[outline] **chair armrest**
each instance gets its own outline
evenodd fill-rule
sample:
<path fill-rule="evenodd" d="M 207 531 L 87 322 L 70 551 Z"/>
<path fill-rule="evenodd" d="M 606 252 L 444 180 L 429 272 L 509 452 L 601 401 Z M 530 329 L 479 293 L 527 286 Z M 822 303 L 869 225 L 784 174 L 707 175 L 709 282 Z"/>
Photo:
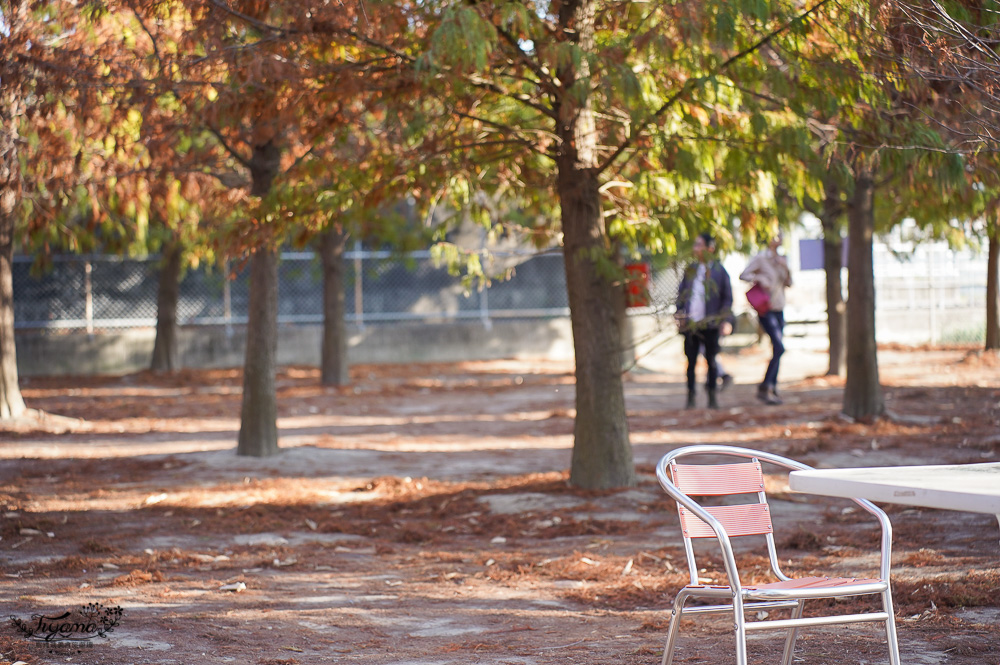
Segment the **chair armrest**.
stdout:
<path fill-rule="evenodd" d="M 887 514 L 869 500 L 860 498 L 851 498 L 850 500 L 878 520 L 881 531 L 879 561 L 879 578 L 888 580 L 891 567 L 892 535 L 892 526 Z M 801 490 L 793 490 L 798 494 L 812 496 L 825 497 L 823 495 Z"/>
<path fill-rule="evenodd" d="M 892 536 L 892 528 L 891 523 L 886 513 L 867 499 L 855 498 L 852 501 L 877 519 L 881 528 L 880 559 L 879 575 L 883 580 L 889 580 L 891 564 Z"/>

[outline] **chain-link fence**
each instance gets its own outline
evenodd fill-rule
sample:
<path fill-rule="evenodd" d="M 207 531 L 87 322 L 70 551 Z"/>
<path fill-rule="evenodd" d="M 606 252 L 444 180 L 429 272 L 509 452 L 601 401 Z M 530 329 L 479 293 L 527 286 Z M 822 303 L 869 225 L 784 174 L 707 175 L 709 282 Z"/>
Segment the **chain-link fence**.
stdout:
<path fill-rule="evenodd" d="M 492 256 L 500 268 L 513 267 L 510 279 L 496 280 L 482 289 L 464 287 L 462 280 L 434 262 L 427 251 L 404 255 L 356 249 L 345 253 L 347 320 L 357 325 L 408 320 L 443 321 L 480 318 L 485 323 L 498 318 L 543 318 L 569 315 L 562 255 L 557 252 L 534 254 L 503 253 Z M 14 281 L 15 327 L 22 330 L 95 330 L 155 326 L 159 258 L 127 259 L 107 256 L 56 256 L 52 270 L 40 275 L 32 274 L 30 257 L 14 257 Z M 245 325 L 249 296 L 249 267 L 232 271 L 228 265 L 187 270 L 180 284 L 177 314 L 180 325 Z M 323 320 L 321 264 L 313 252 L 285 252 L 279 264 L 278 323 L 318 323 Z M 671 270 L 653 274 L 650 281 L 651 308 L 666 306 L 676 293 L 677 279 Z"/>
<path fill-rule="evenodd" d="M 567 317 L 567 293 L 561 252 L 492 254 L 497 273 L 512 267 L 511 278 L 495 280 L 483 289 L 464 287 L 461 279 L 433 261 L 428 251 L 403 255 L 356 248 L 346 253 L 346 306 L 348 322 L 361 326 L 402 321 L 442 322 L 479 319 L 487 326 L 495 319 Z M 107 256 L 56 256 L 52 270 L 40 275 L 31 274 L 31 257 L 14 257 L 15 328 L 42 332 L 150 327 L 155 326 L 159 259 L 125 259 Z M 879 242 L 874 251 L 879 340 L 915 342 L 976 342 L 984 339 L 986 260 L 981 254 L 954 252 L 942 246 L 920 246 L 902 261 Z M 180 324 L 189 326 L 239 326 L 246 323 L 249 294 L 249 269 L 214 266 L 188 270 L 181 281 L 177 315 Z M 279 264 L 279 323 L 320 323 L 323 318 L 320 262 L 313 252 L 285 252 Z M 823 273 L 817 270 L 797 272 L 785 319 L 809 321 L 825 318 Z M 680 278 L 676 268 L 652 269 L 649 281 L 649 305 L 630 311 L 657 315 L 666 329 Z M 735 256 L 727 258 L 740 312 L 747 309 L 736 276 L 746 259 Z"/>

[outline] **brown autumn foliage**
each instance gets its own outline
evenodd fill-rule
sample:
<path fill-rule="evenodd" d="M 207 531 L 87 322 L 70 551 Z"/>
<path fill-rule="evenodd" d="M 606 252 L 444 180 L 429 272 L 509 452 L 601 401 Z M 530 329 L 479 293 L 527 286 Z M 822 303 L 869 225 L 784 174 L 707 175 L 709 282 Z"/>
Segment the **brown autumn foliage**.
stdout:
<path fill-rule="evenodd" d="M 208 2 L 196 0 L 136 1 L 61 3 L 5 3 L 4 15 L 24 14 L 5 41 L 4 88 L 24 106 L 17 119 L 26 143 L 30 212 L 22 222 L 26 244 L 32 251 L 118 249 L 143 236 L 149 216 L 166 217 L 179 198 L 203 206 L 203 219 L 232 218 L 234 211 L 249 210 L 247 222 L 229 226 L 227 252 L 236 255 L 268 239 L 280 241 L 291 223 L 252 203 L 268 193 L 273 182 L 310 159 L 348 168 L 355 156 L 374 150 L 372 135 L 358 132 L 345 144 L 348 131 L 372 122 L 383 124 L 407 86 L 398 56 L 363 51 L 364 33 L 377 29 L 391 34 L 400 24 L 402 13 L 387 5 L 376 11 L 359 3 L 331 3 L 314 7 L 295 2 Z M 325 185 L 335 187 L 336 173 Z"/>

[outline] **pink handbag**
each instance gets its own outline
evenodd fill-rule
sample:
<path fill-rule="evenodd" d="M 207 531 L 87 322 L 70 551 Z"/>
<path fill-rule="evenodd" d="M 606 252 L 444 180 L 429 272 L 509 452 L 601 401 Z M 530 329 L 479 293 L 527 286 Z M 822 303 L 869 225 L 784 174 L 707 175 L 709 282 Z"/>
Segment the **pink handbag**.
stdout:
<path fill-rule="evenodd" d="M 746 292 L 746 296 L 749 302 L 759 315 L 763 315 L 770 311 L 770 297 L 766 290 L 758 283 L 754 283 L 752 287 Z"/>

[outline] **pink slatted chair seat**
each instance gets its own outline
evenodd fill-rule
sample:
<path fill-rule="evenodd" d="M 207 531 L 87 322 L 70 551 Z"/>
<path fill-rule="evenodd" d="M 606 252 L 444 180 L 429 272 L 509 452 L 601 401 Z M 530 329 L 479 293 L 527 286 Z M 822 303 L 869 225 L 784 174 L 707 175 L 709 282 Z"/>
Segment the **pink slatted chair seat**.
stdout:
<path fill-rule="evenodd" d="M 803 578 L 777 582 L 749 585 L 744 586 L 744 590 L 789 589 L 815 589 L 836 588 L 864 584 L 878 584 L 882 580 L 874 579 L 814 577 Z"/>
<path fill-rule="evenodd" d="M 714 496 L 760 492 L 764 490 L 763 475 L 759 461 L 745 463 L 706 465 L 695 465 L 673 464 L 672 471 L 674 484 L 683 492 L 692 496 Z"/>
<path fill-rule="evenodd" d="M 763 503 L 755 503 L 731 506 L 721 506 L 705 507 L 707 511 L 721 523 L 730 537 L 765 534 L 773 533 L 773 529 L 768 505 Z M 683 506 L 679 506 L 679 512 L 682 530 L 685 536 L 689 538 L 704 538 L 715 537 L 715 533 L 709 525 L 691 513 Z"/>

